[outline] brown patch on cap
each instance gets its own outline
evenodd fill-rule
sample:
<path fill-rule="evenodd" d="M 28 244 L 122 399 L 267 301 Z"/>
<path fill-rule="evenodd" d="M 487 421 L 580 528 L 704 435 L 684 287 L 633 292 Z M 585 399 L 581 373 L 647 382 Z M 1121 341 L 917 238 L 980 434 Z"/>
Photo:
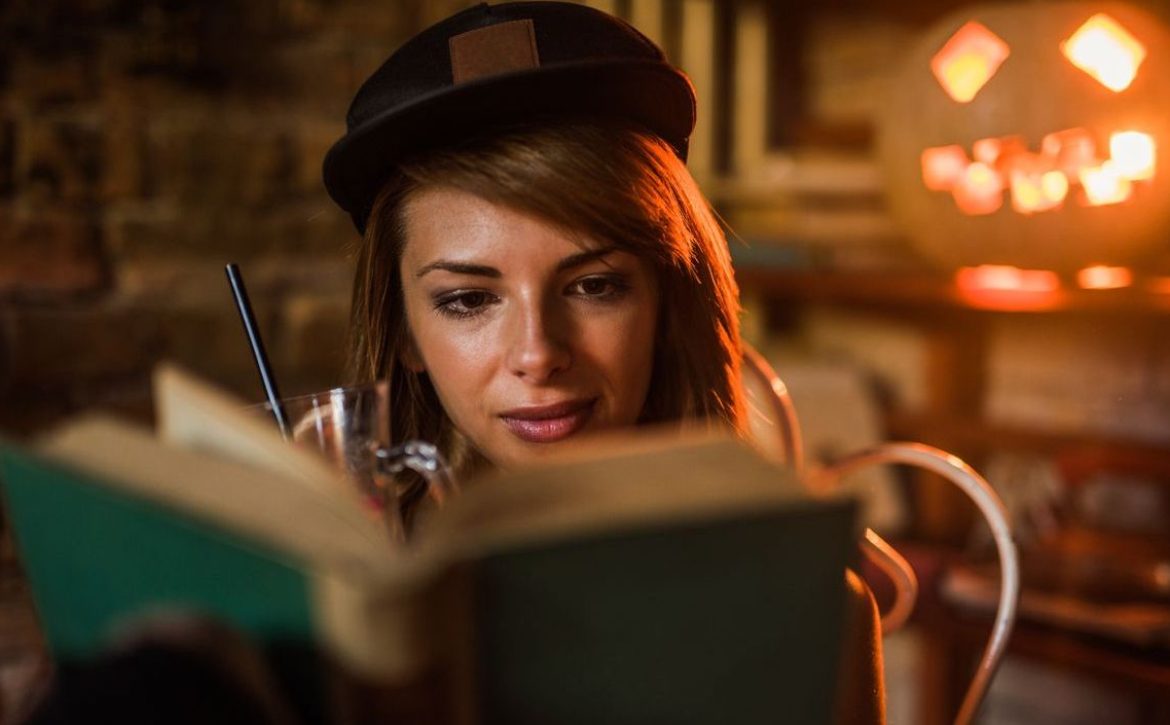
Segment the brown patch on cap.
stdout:
<path fill-rule="evenodd" d="M 533 20 L 527 19 L 504 22 L 463 33 L 449 38 L 449 44 L 453 81 L 458 84 L 484 77 L 509 72 L 536 68 L 540 66 L 535 37 Z"/>

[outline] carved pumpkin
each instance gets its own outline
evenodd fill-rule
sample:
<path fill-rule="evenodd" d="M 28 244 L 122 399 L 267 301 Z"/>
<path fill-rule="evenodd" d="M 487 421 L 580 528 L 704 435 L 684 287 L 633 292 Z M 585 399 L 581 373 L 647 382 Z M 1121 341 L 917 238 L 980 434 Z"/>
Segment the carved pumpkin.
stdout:
<path fill-rule="evenodd" d="M 921 253 L 946 266 L 1003 264 L 1059 270 L 1131 262 L 1145 252 L 1169 246 L 1170 210 L 1170 34 L 1159 20 L 1143 10 L 1120 4 L 1032 2 L 971 7 L 937 22 L 911 51 L 891 84 L 889 101 L 880 122 L 879 146 L 892 209 Z"/>

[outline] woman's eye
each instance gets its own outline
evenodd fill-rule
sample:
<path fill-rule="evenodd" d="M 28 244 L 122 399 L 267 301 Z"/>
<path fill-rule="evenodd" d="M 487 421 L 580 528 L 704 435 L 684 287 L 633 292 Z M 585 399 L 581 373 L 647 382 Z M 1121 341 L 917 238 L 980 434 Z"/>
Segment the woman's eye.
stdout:
<path fill-rule="evenodd" d="M 628 286 L 622 279 L 608 276 L 597 276 L 584 278 L 574 283 L 571 287 L 572 291 L 585 297 L 599 299 L 608 299 L 618 296 L 627 290 Z"/>
<path fill-rule="evenodd" d="M 435 304 L 436 309 L 443 314 L 455 317 L 466 317 L 476 314 L 493 301 L 493 295 L 484 291 L 474 290 L 470 291 L 460 291 L 437 296 Z"/>

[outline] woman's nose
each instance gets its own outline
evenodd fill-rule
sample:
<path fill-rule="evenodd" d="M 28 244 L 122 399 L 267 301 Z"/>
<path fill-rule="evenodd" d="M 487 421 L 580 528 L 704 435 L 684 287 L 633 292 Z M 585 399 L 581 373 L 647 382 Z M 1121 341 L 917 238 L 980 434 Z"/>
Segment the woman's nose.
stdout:
<path fill-rule="evenodd" d="M 568 329 L 564 321 L 547 305 L 537 303 L 523 306 L 516 316 L 513 327 L 514 331 L 509 346 L 507 361 L 510 371 L 515 375 L 536 383 L 546 382 L 558 373 L 567 369 L 571 363 L 570 347 L 567 340 Z"/>

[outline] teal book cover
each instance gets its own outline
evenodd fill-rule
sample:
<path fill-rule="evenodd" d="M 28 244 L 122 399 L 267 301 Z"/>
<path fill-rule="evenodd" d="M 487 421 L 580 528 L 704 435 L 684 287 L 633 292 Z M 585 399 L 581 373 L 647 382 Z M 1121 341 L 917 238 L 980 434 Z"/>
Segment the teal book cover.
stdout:
<path fill-rule="evenodd" d="M 55 658 L 66 660 L 87 658 L 101 651 L 112 631 L 142 614 L 164 608 L 178 608 L 210 614 L 261 640 L 309 641 L 313 626 L 309 580 L 293 558 L 186 514 L 103 485 L 92 476 L 43 459 L 16 446 L 0 442 L 0 479 L 5 507 L 45 636 Z"/>

